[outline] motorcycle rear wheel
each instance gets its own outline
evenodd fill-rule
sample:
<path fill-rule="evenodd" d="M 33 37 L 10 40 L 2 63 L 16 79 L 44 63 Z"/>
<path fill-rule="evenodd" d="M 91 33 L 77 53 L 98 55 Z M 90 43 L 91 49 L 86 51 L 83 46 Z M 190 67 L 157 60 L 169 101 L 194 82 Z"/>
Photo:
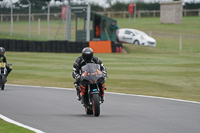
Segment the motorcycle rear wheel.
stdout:
<path fill-rule="evenodd" d="M 93 110 L 93 114 L 98 117 L 100 114 L 100 109 L 99 98 L 99 94 L 93 94 L 92 102 Z"/>

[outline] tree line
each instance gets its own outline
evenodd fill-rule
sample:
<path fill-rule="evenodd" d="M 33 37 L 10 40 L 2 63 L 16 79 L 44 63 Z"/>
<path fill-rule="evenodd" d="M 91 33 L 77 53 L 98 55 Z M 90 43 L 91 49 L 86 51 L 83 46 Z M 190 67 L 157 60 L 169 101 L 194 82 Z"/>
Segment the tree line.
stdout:
<path fill-rule="evenodd" d="M 112 7 L 105 9 L 102 7 L 98 5 L 91 5 L 93 10 L 98 11 L 103 11 L 107 10 L 108 11 L 128 11 L 128 7 L 130 3 L 117 2 L 114 4 L 110 6 Z M 136 10 L 160 10 L 160 4 L 159 2 L 151 3 L 147 3 L 142 1 L 138 1 L 137 3 L 136 1 Z M 200 9 L 200 2 L 197 3 L 193 2 L 187 2 L 183 5 L 183 9 Z"/>
<path fill-rule="evenodd" d="M 111 3 L 109 8 L 105 8 L 99 5 L 94 3 L 90 3 L 92 12 L 93 11 L 99 12 L 110 11 L 128 11 L 128 9 L 129 3 L 125 3 L 117 1 L 116 3 L 112 4 Z M 48 2 L 49 4 L 50 0 L 49 0 L 30 0 L 31 4 L 31 12 L 34 13 L 47 13 Z M 137 5 L 136 10 L 160 10 L 160 2 L 148 3 L 141 1 L 137 1 L 136 4 Z M 20 0 L 19 2 L 15 3 L 13 7 L 14 11 L 15 14 L 20 13 L 28 13 L 28 4 L 27 0 Z M 187 2 L 183 5 L 183 9 L 200 9 L 200 2 Z M 10 7 L 6 4 L 4 3 L 3 5 L 1 2 L 0 9 L 0 13 L 3 14 L 9 14 L 10 12 Z M 61 12 L 61 6 L 63 5 L 51 5 L 51 13 L 56 13 Z M 82 2 L 81 4 L 84 4 L 86 3 Z M 76 5 L 80 5 L 80 4 L 76 4 Z"/>

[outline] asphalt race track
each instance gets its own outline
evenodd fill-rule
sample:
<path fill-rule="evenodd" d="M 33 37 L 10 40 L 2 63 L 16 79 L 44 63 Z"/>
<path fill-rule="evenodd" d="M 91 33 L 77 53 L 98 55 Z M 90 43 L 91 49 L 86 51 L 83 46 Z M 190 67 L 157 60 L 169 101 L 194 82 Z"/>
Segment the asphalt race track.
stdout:
<path fill-rule="evenodd" d="M 65 89 L 39 87 L 21 86 L 6 85 L 4 91 L 0 91 L 0 114 L 18 122 L 40 130 L 47 133 L 122 133 L 200 133 L 200 103 L 173 100 L 138 96 L 132 95 L 124 95 L 108 93 L 105 94 L 105 102 L 101 106 L 101 113 L 99 117 L 95 117 L 92 115 L 86 115 L 83 106 L 76 99 L 76 94 L 75 90 Z"/>

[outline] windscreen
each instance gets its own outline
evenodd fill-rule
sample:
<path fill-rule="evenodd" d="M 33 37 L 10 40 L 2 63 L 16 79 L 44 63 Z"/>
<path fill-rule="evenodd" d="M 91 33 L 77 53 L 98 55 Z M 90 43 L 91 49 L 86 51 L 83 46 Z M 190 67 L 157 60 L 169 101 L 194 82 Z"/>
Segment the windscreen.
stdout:
<path fill-rule="evenodd" d="M 96 72 L 97 69 L 101 70 L 100 69 L 100 65 L 99 64 L 89 63 L 87 64 L 81 68 L 82 72 L 85 71 L 90 72 L 91 73 Z"/>

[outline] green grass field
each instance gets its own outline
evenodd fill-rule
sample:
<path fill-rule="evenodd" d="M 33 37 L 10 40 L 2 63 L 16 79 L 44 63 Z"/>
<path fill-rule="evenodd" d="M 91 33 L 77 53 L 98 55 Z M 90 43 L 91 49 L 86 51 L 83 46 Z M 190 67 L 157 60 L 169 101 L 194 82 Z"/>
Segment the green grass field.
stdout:
<path fill-rule="evenodd" d="M 108 78 L 106 82 L 107 91 L 124 93 L 133 94 L 148 95 L 183 99 L 187 100 L 200 101 L 200 75 L 200 53 L 174 53 L 170 54 L 166 53 L 154 53 L 155 49 L 154 48 L 144 47 L 132 45 L 127 45 L 124 45 L 131 53 L 126 54 L 94 54 L 99 57 L 100 57 L 108 71 Z M 74 88 L 73 84 L 74 80 L 72 77 L 72 66 L 76 58 L 82 54 L 69 54 L 47 53 L 27 53 L 11 52 L 7 52 L 7 56 L 8 60 L 13 66 L 13 70 L 11 74 L 8 79 L 8 84 L 20 84 L 27 85 L 59 87 L 70 88 Z M 140 53 L 138 52 L 134 53 L 134 51 L 142 51 L 149 51 L 149 53 L 142 52 Z"/>
<path fill-rule="evenodd" d="M 147 34 L 150 31 L 154 33 L 165 34 L 179 35 L 198 36 L 200 35 L 200 17 L 196 16 L 198 17 L 183 17 L 182 25 L 181 23 L 180 25 L 174 24 L 164 24 L 160 23 L 160 18 L 156 17 L 157 18 L 137 18 L 135 23 L 133 20 L 130 23 L 128 18 L 116 18 L 119 28 L 133 28 L 141 30 L 146 32 Z M 23 38 L 28 38 L 28 31 L 29 25 L 28 21 L 20 21 L 18 22 L 14 21 L 13 28 L 13 37 L 16 38 L 22 39 Z M 38 35 L 38 21 L 32 21 L 31 24 L 31 34 L 33 38 L 42 40 L 46 40 L 47 38 L 47 21 L 41 21 L 40 26 L 41 27 L 40 31 L 41 35 Z M 1 22 L 0 25 L 0 30 L 1 28 L 0 34 L 0 38 L 10 38 L 10 22 Z M 51 22 L 50 20 L 50 39 L 54 39 L 56 33 L 59 27 L 61 21 L 60 20 L 54 21 L 56 20 L 52 20 Z M 59 34 L 57 39 L 61 39 L 64 40 L 65 38 L 64 33 L 65 35 L 65 22 L 63 22 L 60 28 Z M 75 36 L 75 22 L 76 21 L 72 20 L 72 36 Z M 80 23 L 80 25 L 78 28 L 82 29 L 84 24 Z M 74 37 L 72 37 L 73 41 Z M 83 21 L 78 21 L 81 22 Z"/>

